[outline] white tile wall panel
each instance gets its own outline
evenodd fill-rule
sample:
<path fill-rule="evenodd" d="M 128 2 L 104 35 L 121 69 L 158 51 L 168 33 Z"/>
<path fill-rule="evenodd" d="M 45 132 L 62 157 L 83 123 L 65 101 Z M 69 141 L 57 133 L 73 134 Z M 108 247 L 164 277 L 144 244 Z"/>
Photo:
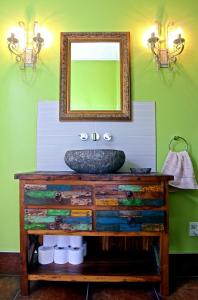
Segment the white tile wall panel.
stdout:
<path fill-rule="evenodd" d="M 133 120 L 126 122 L 59 122 L 59 103 L 56 101 L 43 101 L 38 103 L 37 136 L 37 170 L 50 171 L 66 171 L 71 170 L 66 165 L 64 161 L 64 155 L 67 150 L 76 149 L 87 149 L 106 148 L 119 149 L 124 151 L 126 155 L 126 161 L 124 165 L 119 171 L 128 172 L 130 167 L 151 167 L 152 171 L 156 171 L 156 140 L 155 117 L 155 102 L 149 101 L 133 102 Z M 92 132 L 98 132 L 101 137 L 99 141 L 92 141 L 90 137 Z M 112 134 L 112 140 L 108 142 L 101 138 L 106 131 Z M 81 141 L 79 135 L 82 132 L 87 132 L 90 138 L 86 141 Z"/>

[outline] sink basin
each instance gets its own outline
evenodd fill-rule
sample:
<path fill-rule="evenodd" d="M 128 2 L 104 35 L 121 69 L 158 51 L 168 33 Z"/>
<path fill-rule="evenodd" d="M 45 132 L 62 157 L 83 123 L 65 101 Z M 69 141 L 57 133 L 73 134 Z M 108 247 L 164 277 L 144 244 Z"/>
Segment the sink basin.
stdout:
<path fill-rule="evenodd" d="M 65 163 L 73 170 L 79 173 L 102 174 L 107 173 L 111 173 L 115 172 L 119 169 L 121 168 L 125 161 L 125 154 L 122 150 L 106 149 L 87 149 L 83 150 L 70 150 L 65 153 Z"/>

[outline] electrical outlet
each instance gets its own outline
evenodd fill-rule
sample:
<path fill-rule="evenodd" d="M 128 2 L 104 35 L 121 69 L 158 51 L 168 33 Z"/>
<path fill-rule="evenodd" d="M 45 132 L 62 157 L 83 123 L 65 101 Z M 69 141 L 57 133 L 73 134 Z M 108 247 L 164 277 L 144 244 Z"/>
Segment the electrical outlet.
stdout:
<path fill-rule="evenodd" d="M 193 237 L 197 236 L 198 238 L 198 222 L 189 222 L 189 236 Z"/>

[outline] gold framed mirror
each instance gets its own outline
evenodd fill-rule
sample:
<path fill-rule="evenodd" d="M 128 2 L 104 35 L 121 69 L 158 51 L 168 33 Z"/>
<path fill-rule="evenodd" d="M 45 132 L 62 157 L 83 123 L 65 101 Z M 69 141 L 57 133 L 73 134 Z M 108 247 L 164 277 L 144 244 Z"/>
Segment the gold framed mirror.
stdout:
<path fill-rule="evenodd" d="M 104 120 L 113 121 L 117 120 L 126 121 L 131 119 L 130 79 L 130 32 L 86 32 L 82 33 L 72 32 L 61 32 L 60 75 L 60 100 L 59 115 L 60 121 L 71 121 L 75 120 L 82 121 L 91 120 L 100 121 Z"/>

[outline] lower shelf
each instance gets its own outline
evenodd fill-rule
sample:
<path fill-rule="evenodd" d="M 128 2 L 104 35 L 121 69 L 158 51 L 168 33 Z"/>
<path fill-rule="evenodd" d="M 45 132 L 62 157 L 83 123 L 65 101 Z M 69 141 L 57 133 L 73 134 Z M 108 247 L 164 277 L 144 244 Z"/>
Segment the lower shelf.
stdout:
<path fill-rule="evenodd" d="M 103 253 L 94 257 L 90 255 L 86 257 L 83 263 L 79 265 L 73 265 L 69 264 L 59 265 L 54 263 L 47 265 L 42 265 L 35 263 L 30 269 L 28 273 L 28 280 L 40 280 L 63 281 L 77 281 L 100 282 L 160 282 L 160 275 L 158 269 L 156 265 L 155 258 L 151 251 L 138 251 L 138 253 L 134 252 L 130 253 L 117 253 L 112 255 L 112 253 Z"/>
<path fill-rule="evenodd" d="M 160 282 L 160 277 L 159 275 L 155 275 L 129 276 L 124 275 L 120 276 L 112 275 L 108 275 L 104 276 L 100 275 L 86 275 L 78 274 L 80 275 L 68 274 L 55 275 L 49 274 L 29 274 L 28 276 L 28 280 L 37 281 L 37 280 L 52 281 L 58 281 L 79 282 Z"/>

